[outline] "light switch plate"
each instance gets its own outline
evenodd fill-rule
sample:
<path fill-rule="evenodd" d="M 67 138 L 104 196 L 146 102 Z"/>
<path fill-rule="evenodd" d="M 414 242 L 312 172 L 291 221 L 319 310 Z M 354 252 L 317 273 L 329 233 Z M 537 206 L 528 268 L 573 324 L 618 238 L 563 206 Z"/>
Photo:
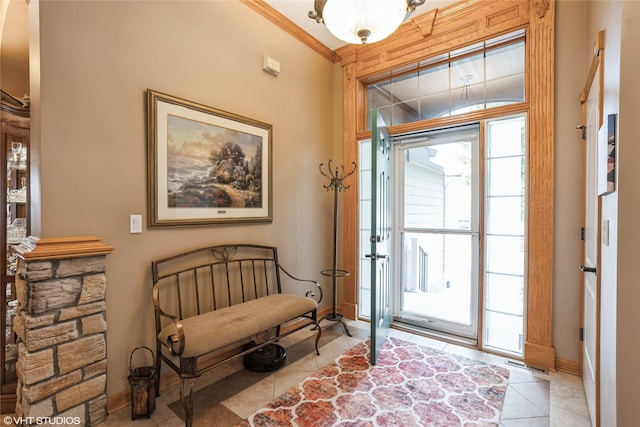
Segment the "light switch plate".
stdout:
<path fill-rule="evenodd" d="M 142 215 L 130 215 L 130 233 L 133 234 L 142 233 Z"/>

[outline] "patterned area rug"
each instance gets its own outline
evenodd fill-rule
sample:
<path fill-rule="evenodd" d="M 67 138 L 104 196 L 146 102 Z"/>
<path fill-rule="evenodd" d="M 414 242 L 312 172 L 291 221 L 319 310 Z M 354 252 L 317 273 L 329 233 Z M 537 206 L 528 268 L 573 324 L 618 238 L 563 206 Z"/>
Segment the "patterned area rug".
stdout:
<path fill-rule="evenodd" d="M 285 426 L 331 426 L 354 427 L 377 426 L 440 426 L 444 427 L 465 426 L 498 426 L 507 386 L 509 371 L 503 368 L 389 337 L 375 367 L 369 364 L 369 340 L 357 345 L 337 359 L 279 397 L 247 419 L 239 423 L 237 427 L 258 426 L 264 427 Z"/>

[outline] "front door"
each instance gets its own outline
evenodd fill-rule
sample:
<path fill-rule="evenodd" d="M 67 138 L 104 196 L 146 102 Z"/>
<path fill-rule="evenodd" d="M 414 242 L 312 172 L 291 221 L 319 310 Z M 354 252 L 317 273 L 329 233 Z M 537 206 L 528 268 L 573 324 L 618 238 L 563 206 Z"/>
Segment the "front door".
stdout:
<path fill-rule="evenodd" d="M 371 159 L 372 165 L 371 178 L 371 252 L 367 256 L 371 261 L 371 342 L 370 363 L 375 364 L 386 338 L 391 320 L 392 308 L 391 300 L 392 292 L 390 255 L 391 251 L 392 221 L 391 214 L 392 210 L 391 197 L 391 140 L 385 124 L 377 109 L 372 110 L 372 124 Z"/>

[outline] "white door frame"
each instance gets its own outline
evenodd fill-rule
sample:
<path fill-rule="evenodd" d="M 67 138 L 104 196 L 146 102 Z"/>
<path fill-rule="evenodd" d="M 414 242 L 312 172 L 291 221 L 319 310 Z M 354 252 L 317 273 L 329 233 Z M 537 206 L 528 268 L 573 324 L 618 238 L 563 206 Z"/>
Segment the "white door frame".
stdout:
<path fill-rule="evenodd" d="M 581 354 L 581 369 L 587 404 L 592 426 L 596 427 L 600 425 L 600 377 L 600 284 L 601 200 L 598 193 L 598 143 L 603 123 L 603 96 L 604 72 L 603 65 L 604 31 L 600 31 L 596 37 L 594 54 L 585 86 L 580 97 L 583 110 L 583 209 L 581 249 L 581 269 L 583 273 L 581 285 L 582 303 L 581 323 L 583 343 Z"/>
<path fill-rule="evenodd" d="M 424 135 L 403 137 L 399 136 L 393 136 L 394 146 L 394 203 L 395 207 L 394 216 L 394 254 L 396 262 L 393 270 L 394 291 L 394 320 L 403 320 L 416 326 L 426 328 L 437 334 L 442 334 L 459 337 L 463 340 L 470 340 L 477 344 L 479 329 L 479 297 L 482 282 L 481 277 L 482 273 L 479 269 L 480 250 L 479 235 L 479 223 L 481 216 L 479 205 L 480 191 L 480 173 L 482 134 L 480 122 L 471 122 L 466 124 L 449 128 L 440 128 L 424 131 Z M 471 308 L 471 325 L 462 325 L 442 319 L 408 315 L 401 315 L 403 294 L 402 265 L 403 259 L 401 234 L 406 231 L 402 225 L 404 214 L 404 158 L 403 154 L 405 150 L 424 144 L 427 140 L 426 135 L 440 133 L 477 133 L 475 143 L 472 148 L 474 163 L 472 167 L 473 180 L 476 187 L 473 191 L 472 200 L 472 219 L 471 230 L 435 229 L 425 229 L 425 231 L 447 235 L 463 235 L 472 237 L 472 257 L 471 261 L 472 276 L 477 279 L 470 290 Z M 445 143 L 447 139 L 441 139 L 439 143 Z"/>

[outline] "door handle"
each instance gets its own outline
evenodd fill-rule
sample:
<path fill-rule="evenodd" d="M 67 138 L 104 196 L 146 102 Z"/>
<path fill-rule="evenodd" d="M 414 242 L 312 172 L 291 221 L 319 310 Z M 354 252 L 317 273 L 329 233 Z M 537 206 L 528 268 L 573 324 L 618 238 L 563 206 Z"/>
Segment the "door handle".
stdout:
<path fill-rule="evenodd" d="M 583 272 L 596 273 L 596 268 L 594 267 L 587 267 L 581 264 L 580 269 Z"/>
<path fill-rule="evenodd" d="M 366 254 L 365 257 L 368 258 L 383 259 L 387 259 L 388 257 L 387 255 L 383 255 L 379 254 L 375 253 L 377 254 Z"/>

